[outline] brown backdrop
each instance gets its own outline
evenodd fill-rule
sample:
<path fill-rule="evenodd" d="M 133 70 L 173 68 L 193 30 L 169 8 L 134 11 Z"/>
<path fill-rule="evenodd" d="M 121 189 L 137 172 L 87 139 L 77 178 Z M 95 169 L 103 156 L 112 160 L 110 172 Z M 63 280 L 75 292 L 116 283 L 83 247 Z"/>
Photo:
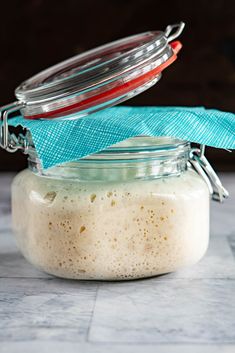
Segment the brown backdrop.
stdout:
<path fill-rule="evenodd" d="M 186 22 L 186 27 L 181 39 L 184 45 L 177 62 L 165 72 L 161 81 L 153 88 L 128 102 L 131 105 L 201 105 L 235 112 L 235 70 L 235 0 L 196 1 L 182 0 L 173 1 L 141 0 L 88 0 L 84 1 L 74 0 L 59 1 L 53 0 L 17 0 L 1 2 L 0 41 L 1 45 L 0 66 L 0 101 L 2 105 L 14 101 L 14 89 L 20 82 L 50 65 L 95 46 L 132 34 L 148 30 L 164 29 L 167 24 L 182 20 Z M 235 155 L 222 150 L 208 149 L 208 156 L 216 167 L 220 170 L 235 170 Z M 26 157 L 20 154 L 10 154 L 0 151 L 0 171 L 7 170 L 20 170 L 26 166 Z"/>

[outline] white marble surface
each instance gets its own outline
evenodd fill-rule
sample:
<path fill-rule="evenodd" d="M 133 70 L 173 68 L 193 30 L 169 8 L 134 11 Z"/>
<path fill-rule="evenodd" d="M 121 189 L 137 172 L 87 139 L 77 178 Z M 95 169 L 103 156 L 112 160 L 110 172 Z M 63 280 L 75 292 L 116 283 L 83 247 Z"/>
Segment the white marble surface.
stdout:
<path fill-rule="evenodd" d="M 126 282 L 94 282 L 61 280 L 38 271 L 25 261 L 15 246 L 10 225 L 10 192 L 11 174 L 2 174 L 0 178 L 0 353 L 23 352 L 62 352 L 103 353 L 108 352 L 137 353 L 141 352 L 176 353 L 196 352 L 217 353 L 235 352 L 235 174 L 222 175 L 223 183 L 230 191 L 231 197 L 223 205 L 212 203 L 211 226 L 211 240 L 208 252 L 200 263 L 190 268 L 171 274 L 150 279 Z"/>

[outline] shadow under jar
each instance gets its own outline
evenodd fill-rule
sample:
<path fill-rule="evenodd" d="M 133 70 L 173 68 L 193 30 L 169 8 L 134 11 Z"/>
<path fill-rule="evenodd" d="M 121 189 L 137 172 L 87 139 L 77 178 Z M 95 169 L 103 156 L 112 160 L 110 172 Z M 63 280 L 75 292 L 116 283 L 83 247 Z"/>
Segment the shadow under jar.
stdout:
<path fill-rule="evenodd" d="M 190 143 L 167 138 L 138 137 L 127 140 L 104 151 L 73 163 L 69 163 L 46 170 L 41 170 L 37 157 L 32 154 L 29 158 L 29 169 L 20 173 L 15 177 L 12 187 L 12 199 L 13 227 L 19 247 L 26 258 L 37 267 L 49 273 L 60 277 L 78 279 L 113 280 L 142 278 L 167 273 L 195 263 L 201 259 L 207 249 L 209 237 L 209 190 L 204 180 L 192 168 L 189 163 Z"/>

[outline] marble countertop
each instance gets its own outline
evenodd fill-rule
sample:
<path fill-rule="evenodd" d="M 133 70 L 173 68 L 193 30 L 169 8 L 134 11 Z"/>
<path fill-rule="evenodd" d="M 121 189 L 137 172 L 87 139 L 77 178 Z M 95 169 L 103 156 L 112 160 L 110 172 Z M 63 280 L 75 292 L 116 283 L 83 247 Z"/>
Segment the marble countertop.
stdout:
<path fill-rule="evenodd" d="M 225 174 L 221 176 L 225 186 L 229 189 L 231 197 L 224 204 L 212 203 L 211 222 L 211 239 L 209 249 L 205 257 L 199 264 L 179 272 L 150 279 L 125 282 L 94 282 L 62 280 L 40 272 L 26 262 L 17 249 L 10 229 L 10 185 L 13 174 L 1 174 L 0 179 L 0 353 L 22 352 L 27 353 L 61 352 L 104 353 L 108 352 L 137 353 L 142 352 L 149 353 L 156 352 L 160 353 L 229 352 L 235 352 L 235 174 Z"/>

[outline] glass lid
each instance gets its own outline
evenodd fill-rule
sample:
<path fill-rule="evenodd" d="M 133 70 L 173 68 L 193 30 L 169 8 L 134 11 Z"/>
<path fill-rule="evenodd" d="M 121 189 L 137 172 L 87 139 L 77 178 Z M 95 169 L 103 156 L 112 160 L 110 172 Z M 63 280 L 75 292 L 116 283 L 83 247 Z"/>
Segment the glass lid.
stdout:
<path fill-rule="evenodd" d="M 22 83 L 15 91 L 16 96 L 21 107 L 21 112 L 26 119 L 76 119 L 109 106 L 115 105 L 136 95 L 149 88 L 160 79 L 162 71 L 177 58 L 177 54 L 181 47 L 181 42 L 170 42 L 180 35 L 184 27 L 184 22 L 177 24 L 168 26 L 165 31 L 155 31 L 147 32 L 125 38 L 102 46 L 73 57 L 65 61 L 43 71 Z"/>

